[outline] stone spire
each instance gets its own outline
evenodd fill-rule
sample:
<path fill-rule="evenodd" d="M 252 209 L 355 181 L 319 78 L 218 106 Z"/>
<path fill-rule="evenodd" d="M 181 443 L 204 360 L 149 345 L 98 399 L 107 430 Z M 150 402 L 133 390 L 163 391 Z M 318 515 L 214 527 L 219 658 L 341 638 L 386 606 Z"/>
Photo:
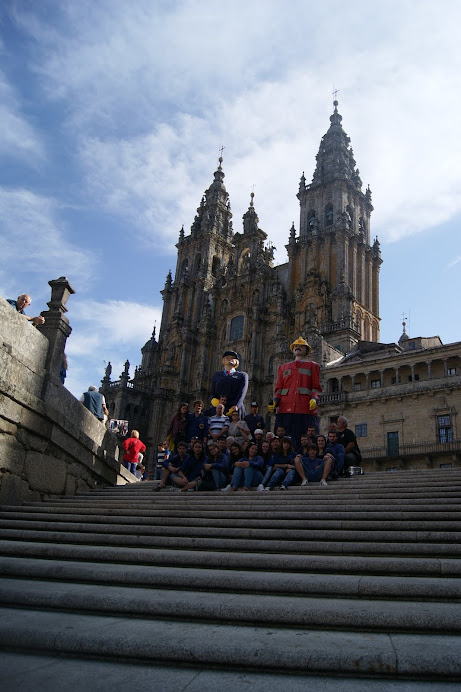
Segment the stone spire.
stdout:
<path fill-rule="evenodd" d="M 316 157 L 317 164 L 312 181 L 312 186 L 316 186 L 338 179 L 343 179 L 349 181 L 359 190 L 361 190 L 362 184 L 350 144 L 350 139 L 344 131 L 341 124 L 342 118 L 337 109 L 338 101 L 334 100 L 334 111 L 330 118 L 331 123 L 327 132 L 322 138 L 320 145 L 319 151 Z"/>
<path fill-rule="evenodd" d="M 258 231 L 258 227 L 259 219 L 254 206 L 254 192 L 251 192 L 250 197 L 250 203 L 249 207 L 247 211 L 243 216 L 243 222 L 244 234 L 250 234 Z"/>
<path fill-rule="evenodd" d="M 205 191 L 193 223 L 191 229 L 191 233 L 195 235 L 203 233 L 216 233 L 227 238 L 232 235 L 232 216 L 230 205 L 229 196 L 223 182 L 225 175 L 222 169 L 223 159 L 221 155 L 218 160 L 218 167 L 214 174 L 214 179 L 209 188 Z"/>

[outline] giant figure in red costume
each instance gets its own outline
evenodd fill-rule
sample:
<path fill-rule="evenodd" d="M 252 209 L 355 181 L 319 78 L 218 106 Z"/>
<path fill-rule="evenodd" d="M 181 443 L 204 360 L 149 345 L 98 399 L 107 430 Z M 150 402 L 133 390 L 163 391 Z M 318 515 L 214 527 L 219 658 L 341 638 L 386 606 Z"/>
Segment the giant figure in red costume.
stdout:
<path fill-rule="evenodd" d="M 320 366 L 315 362 L 307 359 L 311 349 L 308 343 L 301 336 L 292 343 L 290 348 L 294 356 L 294 360 L 279 366 L 273 402 L 269 405 L 269 410 L 272 414 L 278 408 L 274 430 L 279 424 L 284 427 L 287 435 L 295 438 L 297 444 L 299 444 L 301 435 L 306 433 L 308 426 L 314 426 L 318 434 L 319 429 L 317 409 L 319 395 L 322 391 L 320 384 Z"/>

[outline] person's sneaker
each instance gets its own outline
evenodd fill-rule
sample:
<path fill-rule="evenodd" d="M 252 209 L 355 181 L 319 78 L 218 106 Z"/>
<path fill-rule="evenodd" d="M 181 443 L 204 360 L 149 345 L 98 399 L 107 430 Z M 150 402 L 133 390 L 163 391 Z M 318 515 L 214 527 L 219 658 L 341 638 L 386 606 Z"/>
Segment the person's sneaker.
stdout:
<path fill-rule="evenodd" d="M 309 483 L 308 479 L 306 478 L 304 478 L 301 484 L 301 486 L 307 486 Z"/>
<path fill-rule="evenodd" d="M 285 490 L 287 489 L 285 485 L 280 485 L 279 490 Z"/>
<path fill-rule="evenodd" d="M 265 489 L 263 485 L 264 484 L 259 484 L 256 489 L 258 491 L 264 491 Z"/>
<path fill-rule="evenodd" d="M 268 486 L 267 485 L 264 489 L 264 491 L 269 491 L 272 489 Z"/>
<path fill-rule="evenodd" d="M 222 488 L 221 489 L 222 492 L 225 492 L 230 490 L 231 486 L 231 484 L 228 484 L 226 487 Z"/>
<path fill-rule="evenodd" d="M 327 487 L 328 487 L 328 485 L 326 481 L 324 480 L 326 479 L 321 479 L 320 484 L 320 486 Z"/>

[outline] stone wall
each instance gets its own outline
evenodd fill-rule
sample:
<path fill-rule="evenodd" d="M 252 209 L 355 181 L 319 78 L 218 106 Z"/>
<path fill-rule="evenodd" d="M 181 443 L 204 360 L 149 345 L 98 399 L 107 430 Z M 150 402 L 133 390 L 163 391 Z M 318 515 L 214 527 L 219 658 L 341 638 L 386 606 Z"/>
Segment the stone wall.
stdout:
<path fill-rule="evenodd" d="M 51 341 L 13 309 L 4 299 L 0 298 L 0 504 L 15 504 L 46 499 L 52 496 L 69 495 L 92 488 L 133 482 L 134 478 L 118 461 L 117 437 L 110 432 L 64 387 L 50 368 L 49 347 Z"/>

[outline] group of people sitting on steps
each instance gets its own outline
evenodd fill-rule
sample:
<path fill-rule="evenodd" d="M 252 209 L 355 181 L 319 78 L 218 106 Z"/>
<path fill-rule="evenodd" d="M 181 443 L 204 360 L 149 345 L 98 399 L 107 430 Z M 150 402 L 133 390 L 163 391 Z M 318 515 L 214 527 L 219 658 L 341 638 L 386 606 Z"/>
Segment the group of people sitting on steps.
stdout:
<path fill-rule="evenodd" d="M 157 463 L 154 477 L 161 482 L 153 489 L 157 492 L 168 486 L 183 491 L 196 490 L 207 491 L 220 489 L 225 492 L 248 491 L 253 487 L 258 491 L 285 490 L 292 485 L 306 485 L 310 482 L 317 482 L 323 487 L 327 486 L 327 479 L 333 480 L 347 473 L 348 466 L 356 464 L 358 448 L 354 433 L 347 428 L 347 419 L 340 416 L 336 424 L 330 424 L 327 434 L 316 434 L 315 426 L 309 426 L 298 442 L 293 436 L 286 435 L 283 426 L 278 426 L 274 433 L 265 431 L 265 421 L 255 400 L 251 405 L 251 413 L 241 418 L 239 411 L 234 410 L 225 415 L 227 405 L 226 397 L 222 396 L 216 406 L 203 412 L 203 402 L 198 400 L 193 403 L 193 412 L 189 413 L 188 403 L 181 403 L 168 429 L 168 439 L 158 444 Z"/>

